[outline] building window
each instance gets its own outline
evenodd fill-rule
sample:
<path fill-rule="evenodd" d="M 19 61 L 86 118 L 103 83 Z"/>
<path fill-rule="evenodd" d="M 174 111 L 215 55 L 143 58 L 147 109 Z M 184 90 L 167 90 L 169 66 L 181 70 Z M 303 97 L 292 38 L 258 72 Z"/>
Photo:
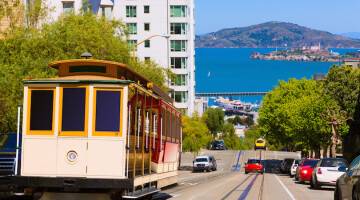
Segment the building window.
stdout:
<path fill-rule="evenodd" d="M 68 12 L 73 12 L 74 10 L 74 2 L 62 2 L 63 4 L 63 14 L 67 13 Z"/>
<path fill-rule="evenodd" d="M 185 52 L 187 48 L 187 41 L 185 40 L 171 40 L 171 51 L 174 52 Z"/>
<path fill-rule="evenodd" d="M 150 24 L 148 23 L 144 23 L 144 31 L 150 31 Z"/>
<path fill-rule="evenodd" d="M 171 97 L 174 99 L 175 103 L 187 103 L 187 99 L 188 93 L 187 91 L 176 91 L 171 93 Z"/>
<path fill-rule="evenodd" d="M 187 69 L 187 58 L 185 57 L 171 57 L 171 68 L 174 69 Z"/>
<path fill-rule="evenodd" d="M 112 17 L 112 8 L 113 10 L 112 6 L 100 6 L 99 12 L 100 16 L 104 17 L 108 19 L 111 19 Z"/>
<path fill-rule="evenodd" d="M 175 83 L 175 81 L 170 84 L 173 86 L 186 86 L 187 84 L 187 74 L 179 74 L 181 75 L 177 75 L 177 79 Z"/>
<path fill-rule="evenodd" d="M 187 15 L 186 11 L 187 6 L 170 6 L 170 17 L 186 17 L 186 13 Z"/>
<path fill-rule="evenodd" d="M 187 33 L 187 24 L 185 23 L 171 23 L 170 26 L 170 33 L 173 34 L 178 35 L 176 34 L 181 35 L 186 35 Z"/>
<path fill-rule="evenodd" d="M 144 43 L 145 47 L 148 48 L 150 47 L 150 40 L 146 40 Z"/>
<path fill-rule="evenodd" d="M 126 6 L 126 17 L 136 17 L 136 6 Z"/>
<path fill-rule="evenodd" d="M 130 34 L 134 34 L 132 35 L 137 34 L 137 24 L 135 23 L 127 23 L 127 29 L 129 33 Z"/>
<path fill-rule="evenodd" d="M 150 6 L 144 6 L 144 13 L 150 13 Z"/>
<path fill-rule="evenodd" d="M 128 41 L 128 45 L 131 49 L 132 51 L 133 48 L 134 43 L 136 45 L 137 44 L 137 40 L 130 40 Z M 135 46 L 135 51 L 137 51 L 137 46 Z"/>
<path fill-rule="evenodd" d="M 150 57 L 145 57 L 144 59 L 145 63 L 149 63 L 150 61 Z"/>

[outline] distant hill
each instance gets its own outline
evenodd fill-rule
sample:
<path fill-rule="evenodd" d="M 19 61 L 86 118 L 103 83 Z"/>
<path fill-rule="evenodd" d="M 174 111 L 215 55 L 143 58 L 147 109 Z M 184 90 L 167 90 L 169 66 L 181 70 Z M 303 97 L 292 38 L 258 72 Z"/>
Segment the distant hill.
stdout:
<path fill-rule="evenodd" d="M 338 34 L 342 36 L 351 38 L 356 39 L 360 39 L 360 33 L 356 32 L 348 32 L 350 33 L 346 33 Z"/>
<path fill-rule="evenodd" d="M 282 22 L 268 22 L 260 24 L 246 27 L 223 29 L 219 31 L 196 37 L 195 44 L 197 48 L 247 48 L 270 47 L 284 47 L 285 43 L 289 47 L 293 47 L 312 46 L 321 44 L 321 47 L 330 48 L 360 48 L 360 40 L 332 34 L 328 32 L 316 30 L 300 26 L 295 24 Z"/>

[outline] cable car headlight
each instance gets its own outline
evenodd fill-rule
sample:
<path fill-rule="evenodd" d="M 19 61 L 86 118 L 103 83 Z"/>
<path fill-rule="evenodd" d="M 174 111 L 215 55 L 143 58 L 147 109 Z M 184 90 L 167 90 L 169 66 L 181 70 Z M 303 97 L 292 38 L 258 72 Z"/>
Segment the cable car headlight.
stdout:
<path fill-rule="evenodd" d="M 78 154 L 74 151 L 69 151 L 67 154 L 67 158 L 69 162 L 75 162 L 77 160 L 78 156 Z"/>

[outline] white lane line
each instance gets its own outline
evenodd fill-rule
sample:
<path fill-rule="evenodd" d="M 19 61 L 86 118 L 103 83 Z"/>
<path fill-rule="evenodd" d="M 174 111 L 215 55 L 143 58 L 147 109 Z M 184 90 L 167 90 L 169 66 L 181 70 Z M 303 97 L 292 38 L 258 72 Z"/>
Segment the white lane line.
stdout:
<path fill-rule="evenodd" d="M 292 200 L 296 200 L 294 196 L 292 194 L 282 182 L 278 177 L 278 176 L 274 174 L 276 178 L 280 183 L 288 194 Z"/>

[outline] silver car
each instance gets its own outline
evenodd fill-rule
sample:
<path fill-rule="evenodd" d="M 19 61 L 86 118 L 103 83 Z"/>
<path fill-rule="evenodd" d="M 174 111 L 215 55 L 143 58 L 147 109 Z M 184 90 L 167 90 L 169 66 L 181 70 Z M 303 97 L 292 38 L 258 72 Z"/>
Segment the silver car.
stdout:
<path fill-rule="evenodd" d="M 208 172 L 212 171 L 216 171 L 217 170 L 217 166 L 216 159 L 212 156 L 197 156 L 193 162 L 193 172 L 198 171 L 202 171 L 206 170 Z"/>

